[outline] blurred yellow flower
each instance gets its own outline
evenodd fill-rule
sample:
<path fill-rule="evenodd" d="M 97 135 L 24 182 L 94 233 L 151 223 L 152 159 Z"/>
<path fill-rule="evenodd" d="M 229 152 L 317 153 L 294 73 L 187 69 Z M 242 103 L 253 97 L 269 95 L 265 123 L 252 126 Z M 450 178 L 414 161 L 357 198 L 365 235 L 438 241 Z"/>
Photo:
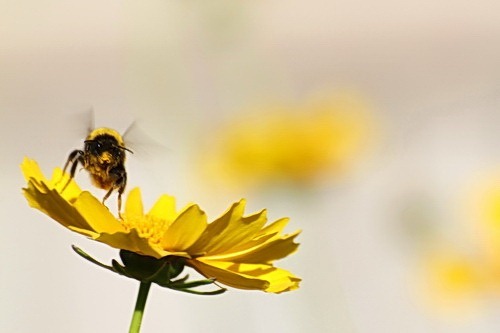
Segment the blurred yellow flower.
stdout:
<path fill-rule="evenodd" d="M 68 174 L 63 175 L 59 168 L 55 169 L 51 181 L 45 178 L 36 162 L 26 158 L 21 165 L 28 186 L 22 190 L 30 205 L 51 217 L 65 227 L 69 229 L 115 248 L 155 258 L 175 257 L 184 258 L 185 264 L 195 269 L 207 278 L 214 278 L 219 282 L 239 289 L 253 289 L 276 293 L 298 289 L 300 279 L 289 272 L 274 266 L 273 262 L 289 255 L 296 251 L 298 244 L 293 242 L 300 231 L 289 234 L 281 234 L 289 219 L 283 218 L 265 227 L 267 219 L 265 210 L 249 216 L 243 216 L 246 201 L 242 200 L 234 204 L 221 217 L 208 224 L 206 214 L 195 204 L 188 205 L 179 211 L 175 207 L 175 198 L 163 194 L 146 214 L 143 209 L 140 191 L 137 187 L 129 192 L 122 219 L 115 218 L 99 200 L 86 191 L 82 191 L 73 180 L 61 194 L 62 187 L 68 181 Z"/>
<path fill-rule="evenodd" d="M 495 257 L 496 260 L 500 262 L 500 175 L 496 174 L 492 175 L 487 175 L 484 180 L 477 183 L 477 188 L 472 191 L 474 197 L 471 201 L 472 205 L 472 219 L 481 222 L 477 224 L 478 233 L 481 237 L 480 241 L 483 248 L 489 255 Z"/>
<path fill-rule="evenodd" d="M 425 261 L 430 289 L 436 303 L 450 307 L 461 306 L 474 303 L 489 296 L 500 297 L 500 177 L 488 175 L 484 180 L 475 183 L 474 188 L 471 192 L 471 196 L 467 197 L 467 205 L 468 218 L 473 221 L 471 237 L 471 242 L 460 246 L 444 246 L 442 240 L 437 240 L 438 245 L 431 251 Z M 469 249 L 468 253 L 463 252 L 465 248 Z"/>
<path fill-rule="evenodd" d="M 308 101 L 306 105 L 289 107 L 281 106 L 264 108 L 255 112 L 247 112 L 245 117 L 235 120 L 220 132 L 216 142 L 210 142 L 210 147 L 206 147 L 200 164 L 219 180 L 220 176 L 236 184 L 259 185 L 284 181 L 301 184 L 308 184 L 322 178 L 341 175 L 352 166 L 354 160 L 368 147 L 372 129 L 366 106 L 358 97 L 344 95 L 340 96 L 324 98 Z"/>
<path fill-rule="evenodd" d="M 486 279 L 485 273 L 477 262 L 473 258 L 461 255 L 458 251 L 447 249 L 435 250 L 426 257 L 425 266 L 428 272 L 427 281 L 427 295 L 431 295 L 431 302 L 440 309 L 456 309 L 470 306 L 481 294 L 484 290 Z"/>

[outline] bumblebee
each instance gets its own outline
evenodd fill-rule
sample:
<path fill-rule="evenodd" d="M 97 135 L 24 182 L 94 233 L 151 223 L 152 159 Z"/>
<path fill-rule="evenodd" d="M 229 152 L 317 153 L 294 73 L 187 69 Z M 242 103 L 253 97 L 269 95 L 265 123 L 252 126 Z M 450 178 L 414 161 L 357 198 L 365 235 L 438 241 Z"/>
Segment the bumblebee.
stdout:
<path fill-rule="evenodd" d="M 62 190 L 64 190 L 74 176 L 77 168 L 79 164 L 89 172 L 92 183 L 97 187 L 108 191 L 105 195 L 102 201 L 103 205 L 115 189 L 118 193 L 118 215 L 121 211 L 121 197 L 125 189 L 127 181 L 127 174 L 125 168 L 126 152 L 134 153 L 130 149 L 126 148 L 122 136 L 116 131 L 109 128 L 101 127 L 93 130 L 89 133 L 84 142 L 84 146 L 83 150 L 73 150 L 69 155 L 63 169 L 64 173 L 70 164 L 70 178 Z"/>

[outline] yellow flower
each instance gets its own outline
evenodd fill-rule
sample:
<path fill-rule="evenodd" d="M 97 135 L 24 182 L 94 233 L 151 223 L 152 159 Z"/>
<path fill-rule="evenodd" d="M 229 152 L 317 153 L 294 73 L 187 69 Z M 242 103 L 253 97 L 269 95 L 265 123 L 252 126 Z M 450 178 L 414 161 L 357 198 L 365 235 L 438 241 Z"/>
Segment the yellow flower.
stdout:
<path fill-rule="evenodd" d="M 235 184 L 260 185 L 284 181 L 299 184 L 309 184 L 325 177 L 340 176 L 350 169 L 358 156 L 369 147 L 373 140 L 371 125 L 366 106 L 359 98 L 346 95 L 310 100 L 302 106 L 289 106 L 283 105 L 269 106 L 257 111 L 253 110 L 228 124 L 227 128 L 221 128 L 216 142 L 210 142 L 200 155 L 203 160 L 199 164 L 212 175 L 208 179 L 221 178 L 230 181 L 234 180 Z"/>
<path fill-rule="evenodd" d="M 427 243 L 428 249 L 423 261 L 426 282 L 434 303 L 445 308 L 459 308 L 476 307 L 486 300 L 500 296 L 500 176 L 498 172 L 485 173 L 472 181 L 471 188 L 464 197 L 462 214 L 471 222 L 468 242 L 461 242 L 459 246 L 449 244 L 441 237 Z"/>
<path fill-rule="evenodd" d="M 420 296 L 432 309 L 442 313 L 455 314 L 459 311 L 465 310 L 469 311 L 476 308 L 480 305 L 482 298 L 491 291 L 489 283 L 491 282 L 492 274 L 491 267 L 480 256 L 467 254 L 451 246 L 446 247 L 442 244 L 436 245 L 423 257 L 421 264 L 422 271 L 421 282 L 424 289 Z"/>
<path fill-rule="evenodd" d="M 475 298 L 478 298 L 485 289 L 487 277 L 488 273 L 477 259 L 473 257 L 463 255 L 454 249 L 443 248 L 432 251 L 425 259 L 424 265 L 427 271 L 426 283 L 429 290 L 429 295 L 433 304 L 443 309 L 456 307 L 459 308 L 472 303 Z"/>
<path fill-rule="evenodd" d="M 20 166 L 28 183 L 23 191 L 30 205 L 51 217 L 65 227 L 115 248 L 159 259 L 167 257 L 183 258 L 185 264 L 193 268 L 206 277 L 235 288 L 260 290 L 276 293 L 297 289 L 300 279 L 289 272 L 273 265 L 274 261 L 287 256 L 296 251 L 298 244 L 293 242 L 300 230 L 288 235 L 281 233 L 288 221 L 285 217 L 265 227 L 267 219 L 265 210 L 249 216 L 243 216 L 246 201 L 242 200 L 232 205 L 222 216 L 208 224 L 206 214 L 195 204 L 191 204 L 178 211 L 175 206 L 175 199 L 168 195 L 162 195 L 148 212 L 144 212 L 139 188 L 130 190 L 121 219 L 116 219 L 101 202 L 87 191 L 82 191 L 73 180 L 61 194 L 62 189 L 68 180 L 68 174 L 63 175 L 59 168 L 55 169 L 51 180 L 45 178 L 36 162 L 26 158 Z"/>

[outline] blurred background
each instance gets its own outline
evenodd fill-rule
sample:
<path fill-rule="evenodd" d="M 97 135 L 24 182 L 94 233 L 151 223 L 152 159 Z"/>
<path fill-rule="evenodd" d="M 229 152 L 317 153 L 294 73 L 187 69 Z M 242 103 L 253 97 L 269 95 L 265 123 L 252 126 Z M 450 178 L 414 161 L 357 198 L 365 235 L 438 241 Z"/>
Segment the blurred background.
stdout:
<path fill-rule="evenodd" d="M 196 201 L 213 220 L 240 197 L 248 198 L 248 214 L 267 207 L 271 221 L 284 216 L 292 217 L 287 232 L 302 229 L 299 252 L 276 264 L 303 278 L 300 290 L 279 295 L 233 290 L 217 297 L 197 297 L 152 287 L 143 323 L 143 332 L 497 332 L 500 328 L 500 105 L 500 7 L 496 1 L 356 1 L 298 0 L 240 2 L 227 0 L 123 1 L 0 1 L 0 131 L 2 231 L 0 235 L 0 332 L 126 332 L 139 285 L 82 261 L 69 247 L 74 244 L 107 263 L 117 252 L 65 230 L 45 216 L 29 208 L 20 191 L 25 184 L 18 166 L 25 155 L 37 160 L 46 174 L 64 163 L 70 151 L 82 147 L 92 108 L 96 126 L 108 126 L 123 132 L 134 120 L 138 124 L 127 139 L 135 153 L 128 159 L 129 189 L 140 185 L 147 207 L 163 192 L 177 197 L 179 206 Z M 84 171 L 76 179 L 98 197 L 105 194 L 91 186 Z"/>

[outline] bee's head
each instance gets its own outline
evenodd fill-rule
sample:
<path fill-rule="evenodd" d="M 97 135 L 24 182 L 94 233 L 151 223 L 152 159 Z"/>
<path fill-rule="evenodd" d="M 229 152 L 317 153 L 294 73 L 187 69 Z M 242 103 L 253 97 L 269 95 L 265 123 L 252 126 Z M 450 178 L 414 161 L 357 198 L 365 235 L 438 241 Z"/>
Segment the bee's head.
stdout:
<path fill-rule="evenodd" d="M 120 145 L 118 141 L 114 136 L 106 134 L 103 134 L 96 136 L 92 139 L 88 139 L 84 141 L 85 145 L 84 148 L 85 152 L 93 156 L 98 158 L 102 164 L 114 164 L 114 161 L 123 159 L 125 155 L 125 151 L 132 152 L 132 151 L 125 147 Z"/>
<path fill-rule="evenodd" d="M 130 149 L 126 148 L 122 136 L 118 132 L 114 130 L 109 128 L 102 127 L 91 131 L 84 142 L 85 144 L 85 151 L 95 155 L 101 156 L 105 152 L 107 152 L 113 156 L 118 156 L 123 155 L 127 151 L 133 153 Z"/>

